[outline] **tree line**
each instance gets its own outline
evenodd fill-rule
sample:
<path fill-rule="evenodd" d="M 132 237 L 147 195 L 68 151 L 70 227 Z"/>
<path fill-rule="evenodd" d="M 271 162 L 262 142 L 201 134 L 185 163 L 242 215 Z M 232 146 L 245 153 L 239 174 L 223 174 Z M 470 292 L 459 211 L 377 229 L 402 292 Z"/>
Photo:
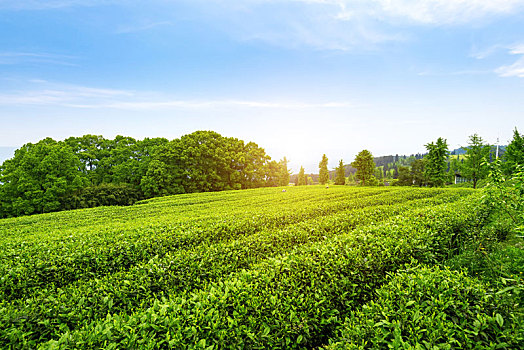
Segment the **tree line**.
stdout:
<path fill-rule="evenodd" d="M 129 205 L 141 199 L 157 196 L 186 193 L 287 185 L 290 181 L 286 157 L 278 162 L 273 160 L 255 143 L 224 136 L 212 131 L 198 131 L 170 141 L 164 138 L 148 138 L 137 140 L 131 137 L 118 136 L 111 140 L 98 135 L 85 135 L 81 137 L 71 137 L 63 141 L 56 141 L 48 137 L 36 143 L 29 143 L 16 150 L 13 158 L 5 161 L 0 167 L 0 218 L 104 205 Z"/>
<path fill-rule="evenodd" d="M 511 142 L 505 148 L 502 156 L 497 155 L 496 147 L 488 144 L 477 133 L 469 136 L 467 146 L 461 148 L 465 151 L 463 155 L 450 155 L 446 139 L 439 138 L 436 142 L 432 142 L 425 145 L 428 152 L 423 158 L 412 163 L 411 166 L 399 167 L 399 171 L 397 185 L 442 186 L 453 182 L 456 176 L 464 180 L 474 188 L 478 187 L 479 183 L 488 177 L 489 170 L 489 164 L 495 160 L 501 163 L 501 170 L 505 175 L 510 176 L 516 172 L 519 166 L 524 166 L 524 137 L 515 128 Z"/>
<path fill-rule="evenodd" d="M 384 185 L 386 181 L 391 185 L 406 186 L 420 186 L 439 187 L 453 183 L 456 176 L 466 180 L 473 188 L 477 187 L 479 182 L 487 177 L 489 170 L 489 163 L 493 162 L 498 155 L 497 147 L 487 144 L 479 135 L 475 134 L 469 137 L 467 146 L 461 148 L 463 152 L 462 157 L 449 151 L 446 139 L 440 138 L 425 145 L 427 153 L 408 156 L 390 156 L 374 158 L 370 151 L 366 150 L 359 152 L 352 163 L 344 165 L 342 159 L 332 173 L 333 177 L 332 183 L 339 185 L 351 183 L 366 186 Z M 524 136 L 515 129 L 510 144 L 504 148 L 500 160 L 503 173 L 509 176 L 517 171 L 518 166 L 524 166 Z M 326 184 L 331 180 L 327 168 L 328 159 L 324 153 L 319 166 L 318 184 Z M 312 180 L 308 182 L 302 166 L 296 180 L 296 185 L 314 184 Z M 307 178 L 312 179 L 313 175 Z"/>

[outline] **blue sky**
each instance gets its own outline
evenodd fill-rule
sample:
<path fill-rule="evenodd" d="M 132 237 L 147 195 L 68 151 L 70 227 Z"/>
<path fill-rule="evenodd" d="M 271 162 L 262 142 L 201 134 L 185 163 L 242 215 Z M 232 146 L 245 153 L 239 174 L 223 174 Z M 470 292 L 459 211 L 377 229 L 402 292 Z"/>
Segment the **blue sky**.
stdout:
<path fill-rule="evenodd" d="M 259 0 L 126 1 L 122 0 L 0 0 L 0 146 L 17 147 L 49 136 L 58 139 L 91 133 L 112 137 L 119 134 L 138 138 L 162 136 L 172 139 L 197 130 L 214 130 L 222 134 L 256 142 L 276 160 L 286 155 L 295 173 L 303 164 L 308 172 L 316 172 L 322 153 L 326 153 L 333 168 L 341 158 L 348 164 L 365 147 L 375 155 L 406 154 L 424 151 L 424 144 L 444 136 L 452 149 L 466 144 L 468 135 L 477 133 L 490 143 L 507 143 L 515 127 L 524 132 L 524 0 L 297 0 L 293 1 Z"/>

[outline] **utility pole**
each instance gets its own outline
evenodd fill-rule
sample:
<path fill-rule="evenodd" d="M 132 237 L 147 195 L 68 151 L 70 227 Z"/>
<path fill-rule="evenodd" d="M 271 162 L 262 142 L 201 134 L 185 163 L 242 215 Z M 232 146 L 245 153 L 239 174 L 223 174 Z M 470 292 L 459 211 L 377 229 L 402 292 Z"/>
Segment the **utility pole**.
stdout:
<path fill-rule="evenodd" d="M 497 145 L 496 150 L 496 159 L 498 159 L 499 155 L 499 139 L 497 136 L 497 140 L 496 147 Z"/>

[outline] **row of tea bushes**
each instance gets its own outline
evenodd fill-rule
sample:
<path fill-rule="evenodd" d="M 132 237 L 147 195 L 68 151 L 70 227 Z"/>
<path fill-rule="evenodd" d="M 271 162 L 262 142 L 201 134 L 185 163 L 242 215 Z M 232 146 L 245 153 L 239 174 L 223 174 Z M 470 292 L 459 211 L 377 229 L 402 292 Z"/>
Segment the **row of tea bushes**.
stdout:
<path fill-rule="evenodd" d="M 82 280 L 62 288 L 42 288 L 36 295 L 15 300 L 1 310 L 3 316 L 1 329 L 16 330 L 17 334 L 29 334 L 24 341 L 50 339 L 68 330 L 113 312 L 130 312 L 150 305 L 158 298 L 179 292 L 184 293 L 203 286 L 207 282 L 225 277 L 243 268 L 250 268 L 253 264 L 275 255 L 285 253 L 296 247 L 306 243 L 325 240 L 337 234 L 348 232 L 356 227 L 380 222 L 386 220 L 394 215 L 405 214 L 416 208 L 436 205 L 458 199 L 455 195 L 440 193 L 436 196 L 409 201 L 410 196 L 398 197 L 396 205 L 386 204 L 376 205 L 379 201 L 362 209 L 350 209 L 323 217 L 312 219 L 280 229 L 266 230 L 247 236 L 240 236 L 235 240 L 198 246 L 193 249 L 168 252 L 163 256 L 156 256 L 129 269 L 98 278 Z M 391 202 L 386 195 L 382 202 Z"/>
<path fill-rule="evenodd" d="M 58 240 L 46 240 L 44 236 L 40 242 L 11 244 L 0 241 L 3 258 L 0 264 L 0 298 L 7 300 L 23 298 L 50 286 L 62 287 L 81 279 L 99 278 L 112 273 L 129 269 L 140 263 L 175 250 L 191 249 L 200 245 L 211 244 L 253 234 L 265 229 L 280 227 L 347 209 L 358 209 L 373 205 L 399 202 L 438 195 L 441 191 L 368 191 L 367 196 L 337 196 L 335 201 L 332 195 L 317 195 L 315 205 L 304 207 L 301 201 L 287 205 L 295 209 L 290 213 L 273 209 L 270 216 L 264 208 L 259 208 L 256 202 L 249 209 L 237 204 L 236 210 L 228 209 L 227 203 L 215 202 L 216 215 L 209 215 L 207 208 L 198 222 L 170 227 L 154 225 L 150 227 L 139 226 L 117 231 L 109 230 L 94 234 L 74 234 Z M 226 220 L 221 220 L 224 212 L 229 213 Z M 249 200 L 244 200 L 244 206 L 250 205 Z M 277 199 L 274 207 L 279 208 Z M 127 207 L 122 209 L 126 212 Z M 452 193 L 447 194 L 453 197 Z"/>
<path fill-rule="evenodd" d="M 386 274 L 413 260 L 430 261 L 446 256 L 450 245 L 463 233 L 474 232 L 475 226 L 481 225 L 484 208 L 477 205 L 478 196 L 474 195 L 457 202 L 416 210 L 386 223 L 380 223 L 335 236 L 331 239 L 300 246 L 290 253 L 269 259 L 220 281 L 214 282 L 201 289 L 182 296 L 167 297 L 155 302 L 152 307 L 129 314 L 108 314 L 105 319 L 93 322 L 76 331 L 66 331 L 59 340 L 47 343 L 42 347 L 55 346 L 78 348 L 228 348 L 276 349 L 311 348 L 325 344 L 351 311 L 366 303 L 385 280 Z"/>
<path fill-rule="evenodd" d="M 507 290 L 493 291 L 489 286 L 460 272 L 440 268 L 414 265 L 390 277 L 387 283 L 377 290 L 377 297 L 349 316 L 346 320 L 338 336 L 331 340 L 325 350 L 360 349 L 420 349 L 424 350 L 441 349 L 521 349 L 524 342 L 524 313 L 521 306 L 510 296 L 513 291 Z"/>

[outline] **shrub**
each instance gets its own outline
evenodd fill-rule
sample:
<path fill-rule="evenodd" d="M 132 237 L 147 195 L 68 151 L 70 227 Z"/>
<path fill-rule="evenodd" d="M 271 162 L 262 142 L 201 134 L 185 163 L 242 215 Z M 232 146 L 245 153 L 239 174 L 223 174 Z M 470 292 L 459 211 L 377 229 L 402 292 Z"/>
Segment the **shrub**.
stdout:
<path fill-rule="evenodd" d="M 99 185 L 83 188 L 64 198 L 63 201 L 63 205 L 64 209 L 74 209 L 91 208 L 101 206 L 106 206 L 121 205 L 119 206 L 131 205 L 142 198 L 142 193 L 132 186 L 126 183 L 115 184 L 111 183 L 105 183 Z"/>
<path fill-rule="evenodd" d="M 347 319 L 339 337 L 325 349 L 450 349 L 454 348 L 467 349 L 517 349 L 524 340 L 523 311 L 518 309 L 518 304 L 510 297 L 511 291 L 492 292 L 487 285 L 462 273 L 445 269 L 414 266 L 392 276 L 387 284 L 378 289 L 376 299 L 366 304 L 362 308 Z"/>

